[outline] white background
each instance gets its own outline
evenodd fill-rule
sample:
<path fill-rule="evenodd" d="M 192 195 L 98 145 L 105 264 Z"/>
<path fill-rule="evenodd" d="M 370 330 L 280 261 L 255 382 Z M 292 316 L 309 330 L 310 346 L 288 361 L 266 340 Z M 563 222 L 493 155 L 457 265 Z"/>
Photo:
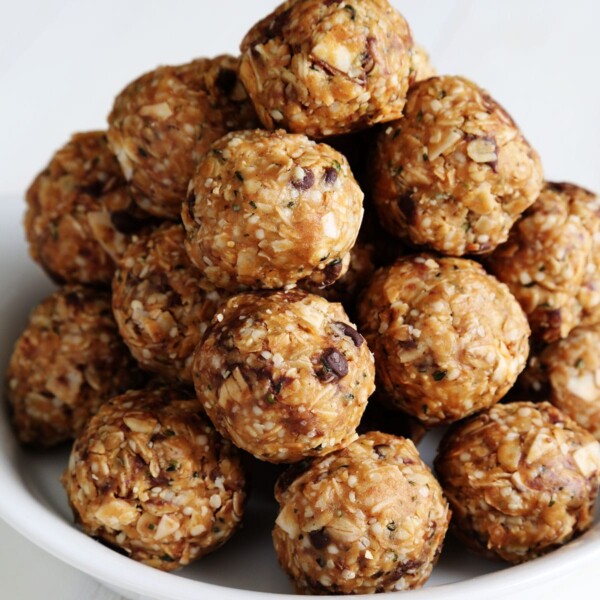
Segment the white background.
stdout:
<path fill-rule="evenodd" d="M 237 44 L 251 24 L 275 6 L 275 0 L 104 0 L 100 2 L 44 0 L 0 0 L 0 199 L 22 195 L 33 176 L 74 131 L 103 128 L 115 94 L 131 79 L 159 64 L 180 63 L 199 56 L 236 51 Z M 439 72 L 466 75 L 489 90 L 512 114 L 541 155 L 548 180 L 569 180 L 600 192 L 600 34 L 600 1 L 588 0 L 394 0 L 395 4 L 411 23 L 415 37 L 428 48 Z M 118 597 L 40 551 L 0 521 L 0 597 L 4 599 L 87 600 L 111 600 Z M 586 596 L 585 577 L 572 582 L 572 593 Z"/>

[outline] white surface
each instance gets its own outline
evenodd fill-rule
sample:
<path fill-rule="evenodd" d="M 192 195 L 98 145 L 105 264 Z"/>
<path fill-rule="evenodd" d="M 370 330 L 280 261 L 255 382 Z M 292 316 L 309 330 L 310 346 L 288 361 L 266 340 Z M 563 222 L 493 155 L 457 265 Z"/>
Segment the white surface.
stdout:
<path fill-rule="evenodd" d="M 72 131 L 103 127 L 114 95 L 133 77 L 159 63 L 179 63 L 196 56 L 235 50 L 239 38 L 251 24 L 277 3 L 270 0 L 180 0 L 168 4 L 157 0 L 105 0 L 101 3 L 49 0 L 0 1 L 0 206 L 5 195 L 19 196 L 53 151 L 67 140 Z M 484 86 L 512 113 L 542 157 L 548 178 L 572 181 L 600 191 L 600 80 L 597 75 L 597 61 L 600 56 L 600 37 L 597 33 L 600 5 L 596 0 L 572 0 L 568 2 L 537 0 L 399 0 L 394 2 L 411 22 L 416 38 L 428 47 L 440 72 L 465 74 Z M 89 579 L 40 551 L 0 522 L 0 597 L 14 599 L 77 600 L 91 598 L 103 600 L 118 598 Z M 0 274 L 3 306 L 18 307 L 19 315 L 3 338 L 2 357 L 6 357 L 8 338 L 15 335 L 24 316 L 45 285 L 33 265 L 14 281 L 8 275 L 13 263 L 24 260 L 22 243 L 16 260 L 9 240 L 23 237 L 17 228 L 18 212 L 11 208 L 8 221 L 2 211 L 0 234 L 2 245 Z M 589 596 L 598 588 L 597 564 L 574 572 L 559 584 L 550 575 L 531 592 L 510 596 L 527 598 Z M 491 585 L 487 585 L 485 597 L 491 597 Z"/>

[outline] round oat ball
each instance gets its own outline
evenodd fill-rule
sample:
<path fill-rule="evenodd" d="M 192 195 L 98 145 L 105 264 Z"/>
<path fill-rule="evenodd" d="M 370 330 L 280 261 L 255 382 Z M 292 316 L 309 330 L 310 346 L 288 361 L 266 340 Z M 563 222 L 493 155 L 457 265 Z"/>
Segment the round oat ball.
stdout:
<path fill-rule="evenodd" d="M 233 535 L 240 523 L 245 505 L 245 478 L 236 449 L 220 437 L 201 412 L 198 402 L 176 388 L 158 388 L 125 393 L 108 401 L 90 421 L 75 441 L 62 481 L 76 520 L 87 534 L 123 551 L 133 559 L 166 571 L 175 570 L 217 549 Z"/>
<path fill-rule="evenodd" d="M 269 129 L 281 128 L 319 138 L 367 128 L 373 124 L 399 118 L 402 114 L 410 78 L 412 38 L 408 22 L 385 0 L 363 0 L 359 2 L 324 2 L 320 0 L 288 0 L 255 25 L 246 35 L 241 45 L 240 77 L 252 100 L 262 124 Z"/>
<path fill-rule="evenodd" d="M 191 183 L 187 201 L 182 210 L 182 216 L 187 235 L 186 248 L 193 263 L 219 288 L 233 290 L 244 288 L 283 288 L 303 281 L 311 281 L 321 287 L 331 284 L 342 275 L 349 261 L 348 254 L 356 241 L 363 214 L 363 195 L 350 170 L 347 160 L 329 146 L 316 143 L 301 135 L 254 130 L 231 133 L 215 143 L 201 161 Z"/>
<path fill-rule="evenodd" d="M 196 393 L 217 429 L 237 445 L 262 460 L 275 463 L 298 461 L 307 456 L 324 455 L 347 445 L 356 439 L 356 430 L 369 397 L 374 390 L 374 368 L 373 357 L 364 339 L 356 330 L 340 305 L 300 290 L 238 294 L 221 306 L 194 357 L 193 372 Z"/>
<path fill-rule="evenodd" d="M 474 551 L 492 558 L 500 558 L 512 563 L 520 563 L 551 551 L 585 530 L 592 524 L 600 474 L 600 446 L 591 434 L 584 430 L 549 403 L 516 402 L 509 404 L 500 404 L 450 429 L 442 441 L 434 466 L 452 510 L 453 533 Z"/>
<path fill-rule="evenodd" d="M 546 183 L 537 201 L 522 217 L 511 231 L 508 241 L 497 249 L 488 259 L 488 267 L 499 279 L 508 285 L 528 316 L 534 335 L 549 343 L 567 336 L 571 330 L 581 324 L 594 324 L 600 322 L 600 199 L 589 191 L 569 183 Z"/>
<path fill-rule="evenodd" d="M 559 340 L 547 346 L 536 357 L 531 357 L 523 375 L 536 392 L 542 394 L 569 417 L 600 440 L 600 324 L 575 328 L 567 338 Z"/>
<path fill-rule="evenodd" d="M 471 260 L 425 255 L 414 255 L 397 260 L 392 266 L 378 270 L 359 303 L 358 316 L 360 327 L 375 355 L 378 381 L 389 403 L 418 418 L 428 426 L 452 422 L 493 405 L 507 393 L 524 367 L 529 351 L 528 337 L 530 332 L 525 315 L 507 287 L 485 272 L 481 265 Z"/>
<path fill-rule="evenodd" d="M 168 380 L 179 380 L 192 383 L 191 365 L 194 351 L 220 303 L 224 300 L 225 295 L 212 287 L 192 264 L 184 249 L 184 232 L 181 224 L 165 224 L 151 234 L 130 245 L 119 264 L 113 280 L 112 306 L 121 336 L 142 368 L 160 374 Z"/>
<path fill-rule="evenodd" d="M 444 254 L 457 255 L 486 253 L 505 241 L 514 222 L 536 199 L 542 187 L 542 169 L 538 155 L 529 145 L 512 119 L 488 94 L 473 83 L 461 77 L 442 76 L 430 78 L 416 84 L 410 89 L 403 118 L 390 124 L 381 131 L 372 161 L 373 195 L 382 223 L 390 232 L 415 244 L 428 246 Z"/>
<path fill-rule="evenodd" d="M 111 310 L 109 293 L 76 285 L 67 285 L 44 300 L 32 311 L 27 325 L 16 342 L 6 374 L 7 395 L 17 436 L 22 443 L 40 447 L 49 447 L 70 439 L 79 432 L 86 422 L 106 400 L 117 394 L 143 385 L 145 379 L 120 337 Z"/>
<path fill-rule="evenodd" d="M 254 127 L 257 123 L 255 115 L 244 89 L 237 77 L 239 59 L 226 55 L 211 59 L 201 58 L 185 65 L 160 67 L 143 75 L 128 85 L 117 97 L 110 115 L 108 137 L 111 148 L 117 157 L 127 179 L 137 191 L 136 200 L 143 209 L 156 216 L 178 219 L 188 185 L 199 159 L 213 142 L 229 131 Z"/>
<path fill-rule="evenodd" d="M 36 178 L 26 194 L 27 208 L 24 224 L 31 256 L 56 283 L 109 284 L 113 274 L 116 261 L 139 232 L 149 225 L 148 216 L 136 206 L 117 161 L 108 148 L 105 131 L 95 131 L 74 134 L 68 143 L 56 152 L 47 166 Z"/>
<path fill-rule="evenodd" d="M 284 474 L 277 483 L 276 496 L 281 508 L 273 532 L 274 545 L 281 566 L 294 582 L 297 592 L 303 594 L 360 594 L 412 589 L 420 587 L 427 581 L 440 553 L 450 518 L 450 512 L 440 486 L 410 440 L 372 431 L 360 437 L 346 448 L 316 460 L 295 478 Z"/>

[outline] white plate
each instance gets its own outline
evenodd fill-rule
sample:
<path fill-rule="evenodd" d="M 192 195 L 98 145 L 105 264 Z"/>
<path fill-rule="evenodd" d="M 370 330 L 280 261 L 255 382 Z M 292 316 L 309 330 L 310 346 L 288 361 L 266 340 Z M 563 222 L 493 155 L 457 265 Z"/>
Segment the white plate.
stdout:
<path fill-rule="evenodd" d="M 127 597 L 167 600 L 195 600 L 218 595 L 221 600 L 248 600 L 263 592 L 273 592 L 289 598 L 293 589 L 279 569 L 271 543 L 270 532 L 276 512 L 276 506 L 270 495 L 276 469 L 268 465 L 258 467 L 254 475 L 254 489 L 242 530 L 224 548 L 175 574 L 167 574 L 135 562 L 112 551 L 84 535 L 74 527 L 64 493 L 58 479 L 66 464 L 68 448 L 41 453 L 23 451 L 14 440 L 3 408 L 0 418 L 0 517 L 40 547 Z M 584 581 L 587 590 L 600 584 L 600 520 L 597 513 L 594 529 L 559 551 L 521 566 L 508 568 L 501 564 L 479 558 L 448 539 L 439 563 L 425 589 L 417 592 L 398 592 L 403 599 L 428 600 L 441 599 L 520 598 L 530 590 L 535 590 L 535 597 L 561 597 Z M 23 203 L 13 199 L 0 200 L 0 280 L 3 284 L 0 299 L 0 367 L 4 371 L 15 340 L 25 323 L 30 309 L 52 290 L 52 285 L 28 257 L 21 225 Z M 431 460 L 436 442 L 429 438 L 419 447 L 426 459 Z"/>

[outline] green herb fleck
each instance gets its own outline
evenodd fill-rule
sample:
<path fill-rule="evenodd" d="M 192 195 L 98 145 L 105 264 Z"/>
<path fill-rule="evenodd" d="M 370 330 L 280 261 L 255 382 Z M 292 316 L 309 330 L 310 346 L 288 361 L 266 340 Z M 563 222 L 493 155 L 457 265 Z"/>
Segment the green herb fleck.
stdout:
<path fill-rule="evenodd" d="M 235 171 L 235 174 L 238 180 L 243 182 L 244 180 L 244 178 L 241 172 L 239 171 Z"/>
<path fill-rule="evenodd" d="M 223 154 L 221 150 L 219 149 L 213 149 L 211 153 L 221 159 L 223 159 Z"/>
<path fill-rule="evenodd" d="M 429 159 L 428 155 L 426 152 L 422 154 L 423 161 L 427 162 Z"/>
<path fill-rule="evenodd" d="M 446 97 L 447 96 L 447 92 L 445 90 L 441 90 L 438 95 L 438 99 L 442 99 Z"/>
<path fill-rule="evenodd" d="M 177 470 L 178 464 L 178 463 L 174 461 L 170 461 L 168 466 L 165 471 L 172 472 L 176 470 Z"/>
<path fill-rule="evenodd" d="M 254 201 L 250 201 L 249 203 L 251 207 L 251 208 L 256 209 L 257 207 L 256 203 Z"/>
<path fill-rule="evenodd" d="M 199 473 L 198 471 L 194 471 L 193 474 L 193 478 L 197 478 L 199 477 Z"/>
<path fill-rule="evenodd" d="M 334 160 L 332 164 L 333 168 L 339 173 L 341 170 L 341 164 L 336 160 Z"/>
<path fill-rule="evenodd" d="M 390 521 L 386 526 L 389 531 L 395 531 L 396 527 L 396 525 L 394 521 Z"/>
<path fill-rule="evenodd" d="M 233 204 L 233 206 L 232 207 L 235 212 L 239 212 L 240 210 L 240 206 L 237 204 Z"/>
<path fill-rule="evenodd" d="M 295 202 L 294 201 L 290 201 L 289 203 L 288 201 L 287 207 L 289 208 L 293 208 L 295 206 Z"/>
<path fill-rule="evenodd" d="M 161 556 L 161 560 L 165 562 L 174 562 L 175 559 L 170 556 L 165 554 L 166 555 Z"/>
<path fill-rule="evenodd" d="M 175 435 L 175 432 L 173 430 L 169 429 L 168 429 L 166 430 L 165 431 L 165 436 L 166 436 L 170 437 Z"/>
<path fill-rule="evenodd" d="M 323 557 L 319 556 L 320 557 L 317 557 L 316 561 L 319 566 L 319 567 L 324 568 L 325 566 L 325 561 Z"/>
<path fill-rule="evenodd" d="M 582 369 L 585 365 L 585 361 L 581 358 L 576 361 L 575 366 L 578 369 Z"/>
<path fill-rule="evenodd" d="M 275 402 L 275 397 L 273 393 L 269 393 L 268 395 L 267 393 L 266 399 L 267 403 L 272 404 L 276 403 Z"/>
<path fill-rule="evenodd" d="M 148 526 L 148 529 L 153 530 L 155 529 L 155 525 L 152 523 L 151 522 Z"/>
<path fill-rule="evenodd" d="M 349 394 L 346 394 L 346 399 L 351 401 L 355 399 L 355 395 L 351 393 L 347 393 Z"/>
<path fill-rule="evenodd" d="M 555 504 L 556 500 L 553 498 L 552 497 L 548 504 L 549 507 L 551 507 Z"/>
<path fill-rule="evenodd" d="M 445 378 L 445 377 L 447 373 L 446 371 L 440 371 L 442 370 L 438 371 L 435 371 L 433 374 L 433 379 L 436 381 L 440 381 Z"/>

